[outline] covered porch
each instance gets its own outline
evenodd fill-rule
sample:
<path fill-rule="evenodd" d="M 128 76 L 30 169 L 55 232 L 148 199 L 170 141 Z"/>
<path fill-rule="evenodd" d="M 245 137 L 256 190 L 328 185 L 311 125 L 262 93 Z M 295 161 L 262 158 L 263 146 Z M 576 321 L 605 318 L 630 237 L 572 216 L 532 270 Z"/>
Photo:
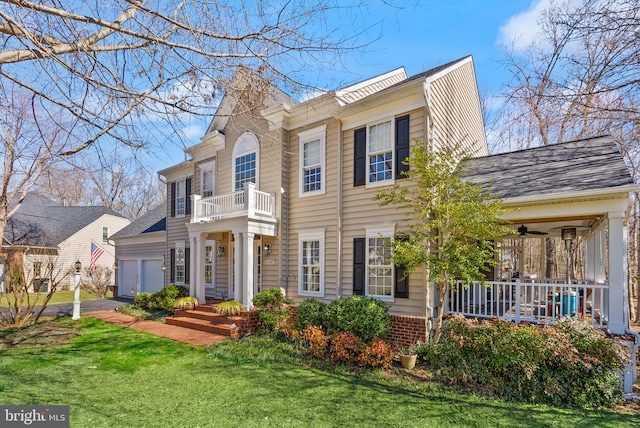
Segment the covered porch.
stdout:
<path fill-rule="evenodd" d="M 260 290 L 263 259 L 263 238 L 277 236 L 277 220 L 275 214 L 275 195 L 265 193 L 257 190 L 254 183 L 245 183 L 244 188 L 238 191 L 206 198 L 202 198 L 198 195 L 191 195 L 194 208 L 191 220 L 187 225 L 191 252 L 190 275 L 190 294 L 198 299 L 200 304 L 205 304 L 207 298 L 236 299 L 247 309 L 251 309 L 253 297 Z"/>

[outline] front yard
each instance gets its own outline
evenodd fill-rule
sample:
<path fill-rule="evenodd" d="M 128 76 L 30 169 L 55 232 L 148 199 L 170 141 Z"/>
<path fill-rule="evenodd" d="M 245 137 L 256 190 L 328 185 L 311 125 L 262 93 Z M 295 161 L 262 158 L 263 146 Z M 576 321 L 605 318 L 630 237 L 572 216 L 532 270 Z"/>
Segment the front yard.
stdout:
<path fill-rule="evenodd" d="M 71 427 L 133 427 L 336 426 L 438 426 L 537 426 L 637 426 L 638 414 L 577 410 L 517 404 L 466 394 L 431 383 L 407 382 L 401 369 L 394 375 L 367 374 L 353 375 L 341 370 L 321 370 L 288 363 L 285 349 L 270 348 L 269 342 L 245 345 L 240 341 L 219 345 L 208 350 L 178 343 L 106 323 L 85 316 L 77 322 L 64 318 L 18 332 L 0 331 L 0 404 L 69 404 L 71 413 Z M 270 358 L 249 355 L 254 351 L 272 353 Z M 242 346 L 254 347 L 243 351 Z"/>

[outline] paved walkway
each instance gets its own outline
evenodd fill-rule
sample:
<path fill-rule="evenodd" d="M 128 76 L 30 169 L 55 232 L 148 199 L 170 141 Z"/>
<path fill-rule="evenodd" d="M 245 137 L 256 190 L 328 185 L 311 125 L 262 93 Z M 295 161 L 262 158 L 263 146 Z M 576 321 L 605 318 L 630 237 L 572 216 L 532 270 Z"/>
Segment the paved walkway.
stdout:
<path fill-rule="evenodd" d="M 86 315 L 93 317 L 122 326 L 130 328 L 173 340 L 197 346 L 207 346 L 221 341 L 227 339 L 227 337 L 215 334 L 177 326 L 169 325 L 155 321 L 147 320 L 141 320 L 131 316 L 113 311 L 103 310 L 102 311 L 90 312 Z"/>

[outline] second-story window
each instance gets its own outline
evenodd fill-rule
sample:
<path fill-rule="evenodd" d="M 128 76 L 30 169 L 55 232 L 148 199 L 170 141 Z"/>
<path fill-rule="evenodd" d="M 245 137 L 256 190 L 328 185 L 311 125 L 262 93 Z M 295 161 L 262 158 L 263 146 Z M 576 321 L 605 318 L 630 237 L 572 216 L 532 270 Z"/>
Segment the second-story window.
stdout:
<path fill-rule="evenodd" d="M 108 243 L 109 229 L 108 227 L 107 227 L 103 227 L 102 237 L 102 241 L 106 243 L 107 241 Z"/>
<path fill-rule="evenodd" d="M 389 180 L 393 180 L 393 171 L 394 161 L 393 157 L 392 120 L 388 120 L 374 124 L 368 126 L 368 145 L 367 149 L 368 157 L 368 183 L 375 183 Z"/>
<path fill-rule="evenodd" d="M 176 186 L 175 187 L 176 191 L 175 200 L 175 211 L 177 216 L 185 215 L 186 209 L 186 180 L 183 179 L 176 182 Z"/>
<path fill-rule="evenodd" d="M 233 172 L 233 181 L 234 185 L 233 190 L 241 190 L 246 182 L 258 183 L 259 155 L 259 143 L 257 137 L 252 132 L 246 132 L 239 137 L 234 146 L 233 153 L 233 163 L 234 167 Z"/>
<path fill-rule="evenodd" d="M 214 185 L 215 163 L 210 163 L 199 166 L 201 167 L 201 193 L 202 197 L 209 197 L 213 196 L 214 192 Z"/>
<path fill-rule="evenodd" d="M 300 155 L 299 159 L 300 165 L 300 196 L 305 196 L 324 193 L 325 189 L 325 166 L 326 126 L 322 126 L 298 134 L 300 139 Z"/>

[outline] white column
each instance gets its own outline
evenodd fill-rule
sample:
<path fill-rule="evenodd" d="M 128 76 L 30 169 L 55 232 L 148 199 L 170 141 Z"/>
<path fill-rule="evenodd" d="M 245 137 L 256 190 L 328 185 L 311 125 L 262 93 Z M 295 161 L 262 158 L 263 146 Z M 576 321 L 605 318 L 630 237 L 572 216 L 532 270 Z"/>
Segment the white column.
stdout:
<path fill-rule="evenodd" d="M 596 283 L 604 283 L 606 280 L 605 260 L 606 246 L 604 229 L 605 229 L 604 225 L 600 225 L 596 231 L 594 242 L 595 246 L 595 250 L 594 277 Z"/>
<path fill-rule="evenodd" d="M 243 264 L 243 255 L 244 251 L 243 248 L 244 244 L 243 239 L 243 234 L 238 232 L 233 232 L 234 240 L 234 261 L 235 259 L 234 268 L 234 299 L 240 302 L 243 302 L 243 289 L 242 285 L 244 281 L 243 278 L 243 273 L 244 269 Z"/>
<path fill-rule="evenodd" d="M 249 218 L 254 217 L 255 213 L 255 208 L 256 204 L 255 199 L 256 198 L 255 193 L 256 186 L 255 183 L 249 182 L 244 183 L 245 201 L 245 210 Z"/>
<path fill-rule="evenodd" d="M 243 259 L 244 257 L 243 264 L 244 275 L 242 296 L 243 300 L 240 302 L 248 309 L 252 309 L 252 303 L 254 287 L 254 238 L 255 234 L 250 232 L 245 232 L 243 239 Z"/>
<path fill-rule="evenodd" d="M 198 248 L 195 237 L 191 237 L 189 240 L 189 249 L 190 253 L 189 262 L 189 296 L 196 296 L 195 283 L 196 283 L 197 273 L 196 269 L 197 267 L 197 248 Z"/>
<path fill-rule="evenodd" d="M 590 233 L 587 237 L 586 246 L 585 275 L 586 275 L 585 279 L 591 280 L 595 280 L 596 275 L 595 275 L 597 263 L 596 258 L 596 239 L 598 236 L 598 232 L 596 231 Z"/>
<path fill-rule="evenodd" d="M 205 243 L 206 245 L 205 238 L 204 240 L 201 234 L 196 237 L 196 258 L 192 257 L 192 264 L 196 264 L 196 274 L 195 289 L 196 293 L 195 296 L 198 300 L 200 304 L 206 304 L 205 295 L 204 271 Z"/>
<path fill-rule="evenodd" d="M 616 334 L 623 334 L 628 326 L 628 320 L 625 320 L 624 314 L 626 311 L 623 306 L 628 304 L 625 298 L 628 277 L 627 272 L 628 265 L 627 256 L 627 232 L 625 222 L 625 212 L 615 212 L 608 215 L 609 233 L 609 240 L 608 244 L 609 254 L 609 288 L 608 311 L 608 327 L 610 331 Z"/>

